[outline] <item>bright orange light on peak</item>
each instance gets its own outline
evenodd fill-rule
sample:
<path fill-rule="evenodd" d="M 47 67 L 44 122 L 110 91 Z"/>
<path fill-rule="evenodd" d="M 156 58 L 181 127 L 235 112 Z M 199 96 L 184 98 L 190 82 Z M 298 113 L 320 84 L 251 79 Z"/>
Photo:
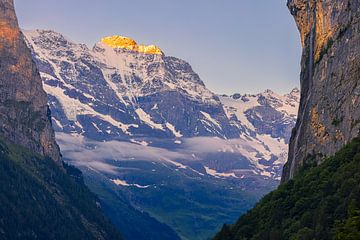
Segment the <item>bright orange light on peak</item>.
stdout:
<path fill-rule="evenodd" d="M 160 55 L 163 54 L 163 53 L 160 48 L 154 45 L 147 45 L 149 46 L 143 45 L 138 45 L 133 39 L 121 36 L 109 36 L 111 37 L 106 37 L 101 40 L 101 42 L 107 45 L 112 48 L 120 48 L 138 52 L 146 54 L 156 54 Z"/>

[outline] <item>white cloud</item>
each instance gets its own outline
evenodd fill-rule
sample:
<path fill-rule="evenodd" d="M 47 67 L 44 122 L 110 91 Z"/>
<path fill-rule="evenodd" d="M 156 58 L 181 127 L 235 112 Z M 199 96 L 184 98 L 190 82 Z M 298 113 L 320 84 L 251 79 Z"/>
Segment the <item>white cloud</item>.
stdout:
<path fill-rule="evenodd" d="M 67 159 L 71 159 L 72 164 L 79 167 L 86 167 L 101 172 L 114 174 L 121 169 L 108 163 L 109 160 L 116 161 L 142 161 L 159 162 L 168 164 L 178 168 L 189 168 L 184 164 L 189 161 L 205 159 L 209 155 L 220 152 L 229 153 L 240 155 L 246 158 L 258 169 L 265 172 L 267 167 L 260 163 L 260 159 L 271 159 L 273 153 L 264 146 L 264 142 L 239 139 L 226 140 L 214 137 L 208 137 L 186 138 L 182 139 L 182 143 L 179 148 L 172 150 L 156 147 L 149 146 L 128 142 L 114 141 L 102 142 L 90 140 L 78 135 L 73 135 L 61 133 L 57 133 L 56 137 L 63 154 Z M 285 161 L 285 158 L 278 161 L 282 162 Z"/>
<path fill-rule="evenodd" d="M 116 141 L 100 142 L 87 139 L 82 136 L 61 133 L 57 133 L 56 136 L 58 142 L 61 148 L 62 154 L 68 159 L 70 159 L 73 164 L 80 167 L 85 166 L 102 172 L 115 173 L 118 168 L 106 163 L 106 160 L 122 161 L 137 160 L 156 162 L 167 162 L 175 165 L 177 159 L 187 159 L 191 157 L 186 153 L 182 153 L 161 148 L 140 145 L 132 143 Z"/>

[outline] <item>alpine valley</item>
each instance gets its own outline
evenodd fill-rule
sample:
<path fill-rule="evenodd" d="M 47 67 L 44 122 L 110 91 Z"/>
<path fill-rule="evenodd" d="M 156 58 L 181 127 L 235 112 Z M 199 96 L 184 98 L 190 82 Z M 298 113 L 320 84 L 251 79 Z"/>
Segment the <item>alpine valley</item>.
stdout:
<path fill-rule="evenodd" d="M 50 107 L 57 140 L 66 161 L 82 170 L 87 185 L 100 199 L 103 210 L 120 231 L 125 239 L 207 239 L 214 235 L 224 223 L 234 222 L 238 216 L 250 209 L 262 196 L 275 188 L 279 183 L 283 166 L 287 158 L 288 144 L 292 129 L 295 125 L 300 97 L 299 89 L 295 89 L 282 96 L 270 90 L 257 94 L 216 95 L 210 91 L 188 63 L 178 58 L 166 56 L 161 49 L 155 46 L 138 45 L 134 40 L 119 36 L 105 37 L 91 49 L 83 44 L 78 44 L 53 31 L 37 30 L 24 32 L 29 47 L 39 69 Z"/>

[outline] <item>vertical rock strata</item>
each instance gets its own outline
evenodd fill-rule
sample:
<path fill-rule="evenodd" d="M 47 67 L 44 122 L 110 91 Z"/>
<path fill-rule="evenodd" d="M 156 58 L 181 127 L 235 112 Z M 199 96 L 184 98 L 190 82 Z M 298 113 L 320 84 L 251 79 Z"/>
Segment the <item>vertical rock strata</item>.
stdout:
<path fill-rule="evenodd" d="M 332 155 L 353 138 L 359 135 L 360 119 L 360 110 L 359 106 L 360 94 L 360 0 L 288 0 L 288 7 L 294 17 L 300 33 L 303 47 L 301 79 L 301 99 L 298 120 L 290 141 L 288 162 L 285 166 L 282 178 L 283 182 L 293 177 L 299 169 L 309 159 L 315 159 L 318 164 L 326 156 Z"/>
<path fill-rule="evenodd" d="M 26 44 L 20 31 L 15 13 L 13 0 L 0 0 L 0 133 L 2 137 L 14 143 L 22 145 L 41 155 L 48 156 L 57 161 L 60 159 L 59 149 L 55 141 L 54 133 L 51 125 L 50 114 L 47 103 L 47 96 L 42 87 L 41 79 L 38 71 L 31 57 L 31 53 Z"/>

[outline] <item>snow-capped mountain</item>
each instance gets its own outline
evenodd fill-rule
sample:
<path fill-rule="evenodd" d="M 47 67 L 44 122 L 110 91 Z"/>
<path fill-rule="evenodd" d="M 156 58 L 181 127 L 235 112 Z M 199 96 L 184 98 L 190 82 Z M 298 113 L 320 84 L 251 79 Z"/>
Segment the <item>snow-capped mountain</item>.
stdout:
<path fill-rule="evenodd" d="M 299 102 L 300 94 L 299 89 L 295 88 L 288 94 L 284 95 L 277 94 L 270 90 L 255 95 L 247 94 L 235 94 L 231 96 L 223 95 L 219 97 L 222 103 L 226 113 L 232 125 L 237 127 L 241 131 L 239 139 L 242 139 L 251 147 L 241 152 L 242 155 L 247 157 L 256 167 L 254 171 L 261 175 L 268 176 L 277 179 L 281 176 L 282 167 L 287 159 L 288 144 L 292 129 L 295 125 Z"/>
<path fill-rule="evenodd" d="M 284 140 L 284 142 L 288 143 L 294 123 L 296 119 L 298 109 L 300 93 L 299 89 L 295 88 L 288 94 L 282 95 L 277 94 L 270 90 L 266 90 L 265 92 L 255 95 L 251 95 L 247 94 L 243 95 L 239 94 L 235 94 L 229 97 L 225 96 L 219 96 L 228 117 L 234 125 L 243 130 L 241 135 L 255 136 L 253 134 L 262 135 L 268 135 L 272 138 Z"/>
<path fill-rule="evenodd" d="M 44 82 L 44 87 L 50 97 L 50 103 L 57 131 L 82 134 L 92 139 L 102 140 L 132 138 L 142 141 L 144 137 L 165 137 L 170 138 L 200 136 L 218 136 L 224 138 L 231 138 L 239 135 L 238 131 L 231 126 L 222 108 L 218 97 L 208 90 L 199 77 L 185 61 L 172 57 L 168 57 L 163 54 L 145 54 L 121 48 L 113 48 L 102 42 L 95 45 L 93 49 L 88 49 L 84 44 L 76 44 L 56 32 L 40 31 L 25 32 L 29 43 L 32 48 Z"/>
<path fill-rule="evenodd" d="M 75 43 L 62 35 L 52 31 L 37 30 L 24 32 L 42 77 L 44 88 L 47 93 L 58 141 L 65 159 L 83 170 L 88 186 L 101 196 L 104 191 L 98 191 L 99 185 L 111 192 L 118 191 L 137 209 L 148 212 L 152 217 L 163 220 L 180 235 L 195 240 L 199 230 L 203 232 L 202 239 L 211 236 L 226 218 L 231 222 L 239 215 L 239 211 L 246 211 L 258 198 L 276 186 L 280 178 L 282 167 L 287 157 L 288 143 L 292 129 L 295 124 L 300 91 L 296 89 L 285 95 L 279 95 L 269 90 L 255 95 L 244 94 L 216 95 L 206 88 L 204 83 L 187 62 L 164 54 L 159 47 L 139 45 L 131 39 L 118 36 L 104 38 L 91 49 L 85 45 Z M 182 217 L 201 222 L 213 217 L 212 223 L 187 231 Z M 182 214 L 190 209 L 194 216 L 174 216 L 180 198 Z M 186 197 L 191 192 L 197 196 L 208 196 L 198 198 Z M 218 210 L 219 206 L 229 206 L 225 209 Z M 245 208 L 238 209 L 239 203 Z M 205 211 L 207 215 L 201 220 Z M 200 206 L 206 206 L 206 211 Z"/>
<path fill-rule="evenodd" d="M 255 167 L 254 171 L 260 175 L 279 178 L 282 165 L 286 160 L 287 142 L 295 122 L 299 98 L 299 92 L 296 88 L 289 94 L 281 96 L 269 90 L 257 95 L 245 95 L 235 94 L 229 97 L 216 95 L 206 88 L 203 82 L 186 61 L 167 56 L 159 50 L 154 55 L 136 51 L 137 43 L 127 38 L 126 41 L 132 41 L 131 49 L 128 42 L 126 48 L 110 46 L 108 39 L 113 44 L 111 37 L 99 42 L 91 49 L 84 45 L 75 43 L 58 33 L 51 31 L 38 30 L 24 32 L 33 51 L 34 58 L 40 70 L 46 92 L 48 93 L 55 129 L 59 132 L 81 135 L 93 140 L 119 140 L 151 146 L 164 147 L 164 138 L 168 147 L 175 147 L 189 138 L 200 137 L 219 137 L 218 141 L 227 140 L 231 142 L 241 141 L 240 147 L 236 147 L 237 143 L 225 144 L 231 146 L 229 151 L 238 153 L 249 160 Z M 216 171 L 220 170 L 216 165 L 210 164 Z M 235 174 L 234 169 L 226 168 L 230 173 Z M 242 142 L 249 143 L 249 147 L 245 147 Z M 123 44 L 125 39 L 120 39 Z"/>

